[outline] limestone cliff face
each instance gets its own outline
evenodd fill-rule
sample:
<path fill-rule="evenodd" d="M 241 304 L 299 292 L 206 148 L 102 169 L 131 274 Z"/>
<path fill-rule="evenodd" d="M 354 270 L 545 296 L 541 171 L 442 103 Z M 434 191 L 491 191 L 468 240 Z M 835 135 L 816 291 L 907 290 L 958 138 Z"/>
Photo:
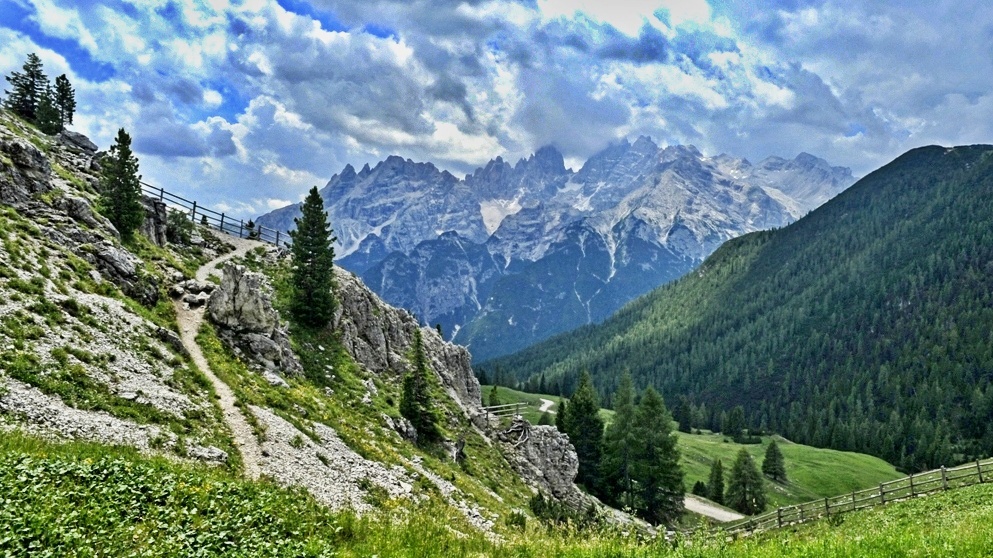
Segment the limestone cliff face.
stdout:
<path fill-rule="evenodd" d="M 407 371 L 410 365 L 409 354 L 413 345 L 414 331 L 421 326 L 408 311 L 389 306 L 352 274 L 339 268 L 335 268 L 338 305 L 330 326 L 342 333 L 342 341 L 346 349 L 355 360 L 373 373 L 401 375 Z M 466 348 L 445 342 L 434 329 L 421 328 L 424 347 L 431 369 L 435 371 L 446 390 L 467 413 L 472 414 L 480 407 L 480 386 L 471 369 L 471 358 Z"/>
<path fill-rule="evenodd" d="M 507 429 L 498 431 L 496 436 L 509 463 L 514 469 L 530 486 L 578 511 L 586 509 L 594 500 L 579 490 L 574 483 L 579 467 L 578 456 L 567 435 L 561 433 L 553 426 L 533 426 L 524 419 L 516 419 Z"/>

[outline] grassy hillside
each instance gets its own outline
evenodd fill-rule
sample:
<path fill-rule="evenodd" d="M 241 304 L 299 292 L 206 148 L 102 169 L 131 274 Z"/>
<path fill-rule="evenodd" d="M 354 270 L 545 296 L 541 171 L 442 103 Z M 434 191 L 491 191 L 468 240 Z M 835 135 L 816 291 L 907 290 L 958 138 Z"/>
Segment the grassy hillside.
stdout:
<path fill-rule="evenodd" d="M 620 370 L 629 369 L 637 386 L 654 385 L 674 407 L 677 396 L 688 396 L 707 428 L 719 422 L 719 413 L 743 405 L 749 422 L 806 444 L 871 453 L 912 471 L 986 455 L 993 446 L 993 425 L 987 419 L 993 410 L 993 227 L 993 149 L 987 145 L 955 148 L 927 147 L 907 153 L 794 224 L 781 230 L 753 234 L 728 242 L 692 274 L 633 303 L 602 325 L 583 328 L 485 366 L 512 371 L 522 380 L 543 378 L 568 394 L 580 370 L 589 369 L 602 395 L 613 391 Z"/>
<path fill-rule="evenodd" d="M 792 443 L 780 437 L 776 437 L 786 462 L 788 482 L 779 484 L 766 480 L 767 495 L 770 508 L 804 502 L 870 487 L 902 476 L 893 466 L 878 458 L 863 454 L 818 448 Z M 690 490 L 696 481 L 707 482 L 712 464 L 718 459 L 722 460 L 725 471 L 729 471 L 735 457 L 742 447 L 746 448 L 758 464 L 761 464 L 766 448 L 773 437 L 762 437 L 762 444 L 737 444 L 724 435 L 710 433 L 692 434 L 677 432 L 686 489 Z M 551 411 L 557 411 L 559 397 L 550 395 L 532 394 L 500 386 L 498 393 L 502 403 L 527 403 L 523 416 L 534 424 L 541 415 L 537 411 L 543 399 L 555 401 Z M 600 412 L 608 423 L 614 412 L 604 409 Z M 483 393 L 489 395 L 491 386 L 484 386 Z"/>
<path fill-rule="evenodd" d="M 594 557 L 767 558 L 782 556 L 877 557 L 908 556 L 948 557 L 987 556 L 993 549 L 993 485 L 981 485 L 844 516 L 790 530 L 777 531 L 735 542 L 704 533 L 671 543 L 648 541 L 614 531 L 584 532 L 549 530 L 532 522 L 497 541 L 469 528 L 460 515 L 430 498 L 414 513 L 399 507 L 360 517 L 350 512 L 331 512 L 303 492 L 284 489 L 267 482 L 245 482 L 226 470 L 142 456 L 133 451 L 79 443 L 58 445 L 10 432 L 0 432 L 0 554 L 15 556 L 238 556 L 267 557 L 369 556 L 392 557 L 462 556 L 590 558 Z"/>

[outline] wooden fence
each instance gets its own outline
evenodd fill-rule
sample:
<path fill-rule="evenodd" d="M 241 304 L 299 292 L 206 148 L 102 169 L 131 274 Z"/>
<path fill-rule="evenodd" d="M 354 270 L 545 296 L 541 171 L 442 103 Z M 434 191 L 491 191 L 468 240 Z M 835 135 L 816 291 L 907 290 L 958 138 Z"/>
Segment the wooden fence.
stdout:
<path fill-rule="evenodd" d="M 483 410 L 487 418 L 499 418 L 520 415 L 522 411 L 527 405 L 524 401 L 515 403 L 484 407 Z"/>
<path fill-rule="evenodd" d="M 196 201 L 189 200 L 158 187 L 142 182 L 142 191 L 145 195 L 166 203 L 171 211 L 181 211 L 188 214 L 190 221 L 208 226 L 226 233 L 243 238 L 249 237 L 278 246 L 282 243 L 285 247 L 289 245 L 289 238 L 286 232 L 256 225 L 250 229 L 242 219 L 236 220 L 221 213 L 199 205 Z"/>
<path fill-rule="evenodd" d="M 883 483 L 872 488 L 777 509 L 758 516 L 748 518 L 720 526 L 719 531 L 731 535 L 754 533 L 794 525 L 853 511 L 871 508 L 889 503 L 929 494 L 973 485 L 993 480 L 993 458 L 952 468 L 942 468 Z"/>

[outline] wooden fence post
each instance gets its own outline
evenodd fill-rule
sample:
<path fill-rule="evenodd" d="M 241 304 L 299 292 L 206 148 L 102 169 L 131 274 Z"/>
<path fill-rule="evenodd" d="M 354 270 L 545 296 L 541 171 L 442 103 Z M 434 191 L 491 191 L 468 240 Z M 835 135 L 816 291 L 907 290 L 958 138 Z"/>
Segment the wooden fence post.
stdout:
<path fill-rule="evenodd" d="M 880 493 L 880 502 L 881 504 L 885 504 L 885 489 L 883 483 L 880 483 L 879 487 Z"/>
<path fill-rule="evenodd" d="M 857 507 L 856 500 L 856 493 L 854 489 L 852 492 L 852 506 L 853 504 L 852 512 L 856 511 Z"/>
<path fill-rule="evenodd" d="M 976 462 L 979 481 L 980 483 L 984 483 L 983 475 L 981 467 L 981 463 L 978 459 Z"/>
<path fill-rule="evenodd" d="M 782 508 L 778 506 L 777 511 L 777 523 L 779 528 L 782 528 Z"/>
<path fill-rule="evenodd" d="M 825 514 L 830 517 L 830 509 L 828 496 L 824 498 L 825 510 Z"/>
<path fill-rule="evenodd" d="M 239 238 L 243 238 L 244 221 L 240 219 L 239 224 Z"/>
<path fill-rule="evenodd" d="M 161 188 L 160 186 L 160 195 L 159 200 L 162 201 L 164 200 L 164 188 Z"/>
<path fill-rule="evenodd" d="M 945 466 L 942 466 L 941 469 L 942 482 L 943 490 L 946 491 L 948 490 L 948 486 L 946 470 Z"/>
<path fill-rule="evenodd" d="M 909 476 L 910 490 L 910 496 L 913 497 L 915 496 L 914 479 L 912 472 Z"/>
<path fill-rule="evenodd" d="M 276 229 L 275 246 L 277 246 L 278 248 L 279 245 L 280 231 Z"/>
<path fill-rule="evenodd" d="M 193 201 L 192 211 L 191 216 L 191 221 L 195 223 L 196 222 L 196 218 L 197 202 Z"/>
<path fill-rule="evenodd" d="M 225 214 L 222 212 L 220 220 L 220 224 L 219 229 L 222 233 L 224 230 Z"/>

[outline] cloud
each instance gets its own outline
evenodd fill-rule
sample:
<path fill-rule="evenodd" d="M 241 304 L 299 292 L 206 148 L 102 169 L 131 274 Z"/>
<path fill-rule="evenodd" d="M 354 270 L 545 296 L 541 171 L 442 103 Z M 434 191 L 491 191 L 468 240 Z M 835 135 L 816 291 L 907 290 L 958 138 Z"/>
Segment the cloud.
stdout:
<path fill-rule="evenodd" d="M 375 163 L 391 154 L 434 162 L 456 173 L 467 172 L 498 155 L 513 160 L 554 143 L 571 160 L 581 160 L 617 139 L 645 134 L 665 143 L 693 143 L 708 153 L 727 152 L 755 159 L 807 151 L 865 173 L 909 148 L 926 143 L 988 142 L 993 130 L 991 115 L 993 14 L 977 1 L 893 2 L 822 0 L 775 0 L 763 4 L 738 0 L 637 0 L 620 4 L 586 0 L 299 0 L 228 2 L 15 0 L 0 23 L 0 72 L 17 69 L 28 52 L 39 52 L 51 76 L 66 72 L 77 88 L 77 128 L 106 147 L 120 126 L 132 132 L 147 180 L 179 188 L 237 212 L 266 211 L 270 200 L 294 200 L 348 164 Z"/>

